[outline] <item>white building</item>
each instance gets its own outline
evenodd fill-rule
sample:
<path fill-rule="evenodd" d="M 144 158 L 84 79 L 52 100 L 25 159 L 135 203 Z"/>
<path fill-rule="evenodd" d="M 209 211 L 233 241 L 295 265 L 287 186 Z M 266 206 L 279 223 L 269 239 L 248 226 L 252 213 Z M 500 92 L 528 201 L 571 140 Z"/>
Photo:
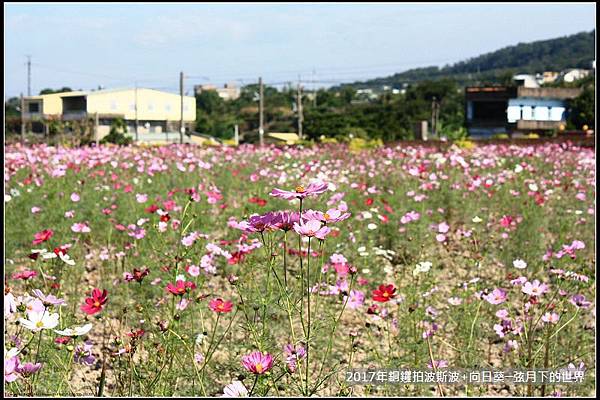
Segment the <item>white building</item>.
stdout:
<path fill-rule="evenodd" d="M 536 88 L 540 87 L 538 81 L 534 75 L 524 74 L 519 74 L 514 76 L 513 75 L 513 80 L 518 86 L 522 86 L 528 88 Z"/>
<path fill-rule="evenodd" d="M 578 69 L 570 69 L 565 72 L 562 77 L 563 81 L 568 83 L 585 78 L 589 75 L 591 71 L 590 70 Z"/>

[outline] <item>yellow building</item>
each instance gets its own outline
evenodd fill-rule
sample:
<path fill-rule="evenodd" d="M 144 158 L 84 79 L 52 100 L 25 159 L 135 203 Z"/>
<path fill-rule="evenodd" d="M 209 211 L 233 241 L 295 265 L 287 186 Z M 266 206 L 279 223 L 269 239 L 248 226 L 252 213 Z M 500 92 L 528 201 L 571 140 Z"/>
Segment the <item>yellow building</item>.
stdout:
<path fill-rule="evenodd" d="M 143 140 L 143 134 L 168 132 L 179 133 L 179 127 L 181 116 L 181 95 L 151 89 L 140 88 L 136 89 L 123 89 L 92 91 L 79 91 L 24 97 L 24 118 L 31 123 L 32 131 L 43 132 L 45 120 L 58 119 L 65 121 L 87 119 L 98 119 L 98 138 L 100 139 L 109 133 L 111 123 L 118 117 L 123 118 L 128 126 L 128 133 L 135 138 L 136 127 L 140 140 Z M 196 119 L 196 102 L 195 97 L 183 96 L 183 118 L 186 131 L 193 131 L 193 125 Z"/>

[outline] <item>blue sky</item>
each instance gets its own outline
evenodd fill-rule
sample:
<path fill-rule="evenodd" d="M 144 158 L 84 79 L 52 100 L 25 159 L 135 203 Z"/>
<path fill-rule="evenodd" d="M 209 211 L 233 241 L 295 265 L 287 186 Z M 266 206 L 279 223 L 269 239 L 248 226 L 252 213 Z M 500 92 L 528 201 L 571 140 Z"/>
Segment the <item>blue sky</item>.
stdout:
<path fill-rule="evenodd" d="M 5 99 L 27 90 L 26 55 L 32 55 L 32 95 L 44 88 L 69 86 L 75 89 L 92 89 L 101 85 L 109 88 L 139 85 L 167 90 L 177 90 L 180 70 L 189 75 L 185 89 L 191 91 L 193 84 L 229 82 L 251 83 L 261 74 L 265 82 L 297 81 L 299 74 L 303 79 L 321 81 L 323 86 L 336 81 L 349 81 L 388 75 L 415 67 L 433 65 L 441 66 L 521 42 L 552 38 L 595 29 L 595 4 L 419 4 L 223 4 L 125 4 L 5 4 Z"/>

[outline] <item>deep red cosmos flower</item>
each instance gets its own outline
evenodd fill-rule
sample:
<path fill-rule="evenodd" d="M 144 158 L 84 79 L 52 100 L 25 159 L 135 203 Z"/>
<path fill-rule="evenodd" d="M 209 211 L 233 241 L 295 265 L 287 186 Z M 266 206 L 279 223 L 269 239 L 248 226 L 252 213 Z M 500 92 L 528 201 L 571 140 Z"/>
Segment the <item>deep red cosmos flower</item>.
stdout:
<path fill-rule="evenodd" d="M 183 296 L 188 290 L 189 289 L 194 289 L 197 287 L 196 286 L 193 282 L 189 281 L 177 280 L 175 285 L 171 283 L 168 283 L 166 288 L 168 292 L 172 293 L 174 295 L 179 296 Z"/>
<path fill-rule="evenodd" d="M 129 282 L 134 280 L 141 283 L 144 277 L 148 275 L 150 271 L 149 270 L 148 268 L 144 268 L 140 270 L 139 270 L 135 268 L 134 267 L 133 272 L 134 273 L 124 272 L 123 276 L 125 281 Z"/>
<path fill-rule="evenodd" d="M 34 240 L 31 242 L 35 245 L 42 243 L 49 240 L 53 235 L 54 232 L 50 229 L 46 229 L 46 230 L 41 231 L 34 234 Z"/>
<path fill-rule="evenodd" d="M 85 299 L 85 304 L 80 307 L 82 311 L 83 311 L 89 315 L 92 315 L 101 311 L 106 303 L 108 294 L 106 289 L 100 291 L 100 289 L 94 288 L 92 291 L 92 297 Z"/>
<path fill-rule="evenodd" d="M 133 329 L 126 335 L 128 336 L 135 339 L 139 338 L 143 336 L 145 332 L 143 329 L 133 330 Z"/>
<path fill-rule="evenodd" d="M 153 204 L 146 208 L 145 207 L 145 212 L 147 213 L 151 213 L 151 214 L 156 212 L 159 208 L 156 204 Z"/>
<path fill-rule="evenodd" d="M 233 303 L 230 301 L 224 301 L 220 298 L 212 299 L 209 303 L 209 308 L 213 311 L 219 313 L 227 313 L 232 311 Z"/>
<path fill-rule="evenodd" d="M 396 289 L 393 284 L 387 285 L 382 285 L 384 284 L 380 285 L 378 289 L 377 289 L 372 292 L 373 296 L 373 300 L 379 302 L 386 302 L 392 299 L 395 295 Z"/>
<path fill-rule="evenodd" d="M 365 205 L 370 206 L 374 203 L 374 199 L 372 198 L 367 198 L 365 201 Z"/>

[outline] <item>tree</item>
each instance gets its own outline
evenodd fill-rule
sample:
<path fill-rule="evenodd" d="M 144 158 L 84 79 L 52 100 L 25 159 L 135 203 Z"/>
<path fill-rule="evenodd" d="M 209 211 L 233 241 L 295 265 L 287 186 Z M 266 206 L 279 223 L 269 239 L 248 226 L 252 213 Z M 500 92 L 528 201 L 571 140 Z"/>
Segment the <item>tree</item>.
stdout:
<path fill-rule="evenodd" d="M 72 90 L 71 88 L 67 87 L 62 87 L 64 88 L 53 90 L 55 89 L 46 88 L 40 91 L 39 95 L 51 94 L 67 92 L 71 92 Z"/>
<path fill-rule="evenodd" d="M 595 91 L 593 85 L 588 85 L 579 96 L 571 101 L 571 111 L 568 118 L 568 124 L 577 129 L 581 129 L 585 124 L 589 127 L 595 127 Z"/>
<path fill-rule="evenodd" d="M 132 143 L 132 138 L 124 134 L 127 130 L 127 126 L 125 122 L 121 117 L 117 117 L 112 122 L 109 134 L 103 138 L 100 142 L 101 144 L 110 143 L 121 145 L 128 145 Z"/>

